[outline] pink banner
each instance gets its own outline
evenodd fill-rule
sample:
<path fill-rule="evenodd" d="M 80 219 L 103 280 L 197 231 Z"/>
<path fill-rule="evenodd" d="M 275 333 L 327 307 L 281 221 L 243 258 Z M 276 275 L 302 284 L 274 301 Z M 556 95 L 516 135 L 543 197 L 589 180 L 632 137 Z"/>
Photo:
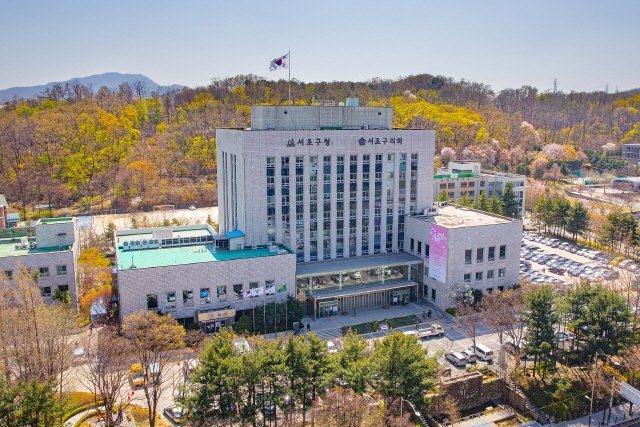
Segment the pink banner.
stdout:
<path fill-rule="evenodd" d="M 441 282 L 446 283 L 447 253 L 447 246 L 448 230 L 444 228 L 435 225 L 431 225 L 430 230 L 429 266 L 429 277 L 433 278 Z"/>

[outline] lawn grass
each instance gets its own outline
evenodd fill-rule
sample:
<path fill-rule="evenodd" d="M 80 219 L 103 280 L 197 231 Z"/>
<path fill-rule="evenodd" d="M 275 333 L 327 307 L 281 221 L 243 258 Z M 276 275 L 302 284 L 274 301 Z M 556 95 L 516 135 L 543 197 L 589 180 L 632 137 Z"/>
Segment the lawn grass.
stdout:
<path fill-rule="evenodd" d="M 346 335 L 350 329 L 355 333 L 360 335 L 375 332 L 373 325 L 373 321 L 369 322 L 363 322 L 350 325 L 342 327 L 342 334 Z M 421 320 L 415 315 L 409 315 L 405 316 L 391 318 L 387 319 L 393 326 L 391 327 L 395 328 L 414 325 Z M 380 323 L 384 319 L 380 319 L 376 321 Z"/>

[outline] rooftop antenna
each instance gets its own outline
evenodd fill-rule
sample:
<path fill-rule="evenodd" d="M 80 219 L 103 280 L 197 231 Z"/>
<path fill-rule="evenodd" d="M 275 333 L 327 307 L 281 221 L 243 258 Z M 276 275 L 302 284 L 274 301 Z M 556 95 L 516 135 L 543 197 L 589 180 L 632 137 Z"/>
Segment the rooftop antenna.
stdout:
<path fill-rule="evenodd" d="M 356 86 L 354 82 L 350 82 L 349 85 L 349 86 L 351 93 L 351 97 L 353 97 L 353 91 L 355 90 L 355 86 Z"/>
<path fill-rule="evenodd" d="M 556 93 L 557 91 L 557 78 L 554 79 L 553 88 L 553 92 Z"/>

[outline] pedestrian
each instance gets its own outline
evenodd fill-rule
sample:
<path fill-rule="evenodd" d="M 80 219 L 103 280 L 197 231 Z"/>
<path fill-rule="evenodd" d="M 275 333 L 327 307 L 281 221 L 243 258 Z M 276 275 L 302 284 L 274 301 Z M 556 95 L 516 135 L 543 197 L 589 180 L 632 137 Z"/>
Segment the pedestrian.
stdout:
<path fill-rule="evenodd" d="M 94 327 L 94 326 L 92 322 L 90 322 L 90 333 L 91 335 Z"/>
<path fill-rule="evenodd" d="M 354 306 L 354 316 L 356 316 L 356 309 Z"/>
<path fill-rule="evenodd" d="M 416 329 L 419 329 L 419 321 L 417 321 L 416 324 Z"/>
<path fill-rule="evenodd" d="M 308 323 L 307 326 L 307 330 L 310 331 L 311 329 L 310 323 Z"/>
<path fill-rule="evenodd" d="M 432 314 L 431 310 L 428 310 L 427 317 L 430 318 L 431 318 L 431 314 Z"/>
<path fill-rule="evenodd" d="M 426 311 L 423 311 L 422 317 L 424 321 L 425 319 L 426 321 Z"/>

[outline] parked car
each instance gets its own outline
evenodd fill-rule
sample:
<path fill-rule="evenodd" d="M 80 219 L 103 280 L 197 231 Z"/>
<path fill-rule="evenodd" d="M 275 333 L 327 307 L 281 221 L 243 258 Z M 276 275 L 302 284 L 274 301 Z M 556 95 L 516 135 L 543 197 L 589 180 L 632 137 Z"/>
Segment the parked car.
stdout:
<path fill-rule="evenodd" d="M 493 358 L 494 354 L 492 350 L 482 344 L 477 343 L 475 347 L 472 345 L 468 347 L 468 350 L 474 352 L 478 359 L 485 361 L 491 361 Z"/>
<path fill-rule="evenodd" d="M 333 341 L 329 340 L 326 341 L 327 349 L 327 353 L 329 354 L 333 354 L 338 352 L 338 351 L 337 347 Z"/>
<path fill-rule="evenodd" d="M 165 407 L 163 411 L 166 417 L 171 421 L 176 424 L 180 424 L 180 420 L 182 415 L 182 408 L 174 404 L 169 406 Z"/>
<path fill-rule="evenodd" d="M 439 366 L 440 367 L 436 368 L 436 372 L 437 372 L 442 369 L 442 373 L 445 377 L 447 375 L 451 375 L 451 366 L 447 363 L 445 359 L 441 358 L 437 358 L 436 361 L 438 362 Z"/>
<path fill-rule="evenodd" d="M 551 266 L 548 270 L 549 272 L 561 275 L 564 275 L 565 271 L 565 270 L 559 267 L 555 266 Z"/>
<path fill-rule="evenodd" d="M 467 359 L 462 353 L 458 352 L 449 352 L 445 355 L 445 359 L 455 366 L 465 366 L 467 362 Z"/>
<path fill-rule="evenodd" d="M 276 407 L 270 394 L 268 393 L 260 393 L 256 395 L 257 402 L 260 406 L 260 409 L 265 417 L 274 416 L 276 413 Z"/>
<path fill-rule="evenodd" d="M 189 205 L 188 208 L 189 210 L 194 211 L 196 210 L 196 207 L 193 205 Z"/>
<path fill-rule="evenodd" d="M 466 357 L 467 361 L 467 363 L 472 363 L 476 362 L 477 358 L 475 354 L 469 350 L 464 350 L 460 352 Z"/>
<path fill-rule="evenodd" d="M 523 265 L 527 267 L 531 267 L 532 265 L 532 263 L 526 260 L 522 260 L 524 261 L 519 262 Z"/>

